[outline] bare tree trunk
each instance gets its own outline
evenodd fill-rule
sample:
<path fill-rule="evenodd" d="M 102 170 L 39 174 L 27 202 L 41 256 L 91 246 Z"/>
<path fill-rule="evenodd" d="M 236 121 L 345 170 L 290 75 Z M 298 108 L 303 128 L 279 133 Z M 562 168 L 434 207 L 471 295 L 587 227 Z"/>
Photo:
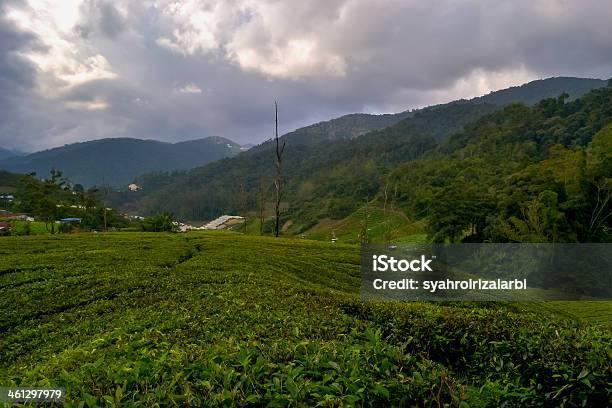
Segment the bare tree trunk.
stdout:
<path fill-rule="evenodd" d="M 284 140 L 281 147 L 279 144 L 278 131 L 278 108 L 276 100 L 275 102 L 275 130 L 276 152 L 276 175 L 275 184 L 276 192 L 275 215 L 275 236 L 278 237 L 280 229 L 280 205 L 282 197 L 282 156 L 284 152 L 285 144 Z"/>

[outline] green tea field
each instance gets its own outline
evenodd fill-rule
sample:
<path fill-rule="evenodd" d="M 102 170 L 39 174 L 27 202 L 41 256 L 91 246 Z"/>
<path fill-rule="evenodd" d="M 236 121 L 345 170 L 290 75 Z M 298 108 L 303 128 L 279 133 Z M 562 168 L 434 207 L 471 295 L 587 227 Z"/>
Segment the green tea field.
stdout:
<path fill-rule="evenodd" d="M 428 304 L 363 301 L 360 297 L 359 249 L 355 246 L 298 239 L 276 239 L 221 232 L 201 232 L 182 234 L 148 233 L 100 233 L 0 238 L 0 386 L 66 387 L 65 407 L 124 406 L 133 407 L 174 406 L 453 406 L 462 407 L 515 406 L 607 406 L 612 396 L 611 304 L 601 302 L 540 305 L 485 303 Z"/>
<path fill-rule="evenodd" d="M 385 212 L 382 208 L 372 207 L 367 210 L 368 235 L 372 242 L 384 242 L 385 240 L 398 243 L 417 242 L 425 242 L 426 236 L 424 229 L 424 223 L 419 221 L 416 222 L 408 219 L 403 212 L 389 210 Z M 337 237 L 338 242 L 345 243 L 356 244 L 360 242 L 359 236 L 364 220 L 365 209 L 362 207 L 344 219 L 336 220 L 326 219 L 321 221 L 316 225 L 304 233 L 307 238 L 312 239 L 326 241 L 330 241 L 333 233 Z"/>

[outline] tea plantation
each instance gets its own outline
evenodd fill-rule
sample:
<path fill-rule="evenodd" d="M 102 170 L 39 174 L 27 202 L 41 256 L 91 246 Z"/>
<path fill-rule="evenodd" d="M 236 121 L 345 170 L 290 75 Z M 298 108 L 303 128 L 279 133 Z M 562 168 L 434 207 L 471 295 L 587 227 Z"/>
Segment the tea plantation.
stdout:
<path fill-rule="evenodd" d="M 262 238 L 231 233 L 198 233 L 180 234 L 110 233 L 0 238 L 0 386 L 66 387 L 68 393 L 65 406 L 284 406 L 581 406 L 602 407 L 609 404 L 612 393 L 610 303 L 585 304 L 561 315 L 554 306 L 546 307 L 491 303 L 469 304 L 443 304 L 364 302 L 359 297 L 359 254 L 358 247 L 304 240 Z"/>

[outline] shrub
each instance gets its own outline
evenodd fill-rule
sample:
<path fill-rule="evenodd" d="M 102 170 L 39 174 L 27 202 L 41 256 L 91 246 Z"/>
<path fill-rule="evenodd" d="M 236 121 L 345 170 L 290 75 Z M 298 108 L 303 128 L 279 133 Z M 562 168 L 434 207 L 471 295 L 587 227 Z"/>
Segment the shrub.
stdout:
<path fill-rule="evenodd" d="M 177 226 L 175 223 L 174 214 L 167 212 L 163 212 L 147 218 L 143 221 L 142 228 L 144 231 L 153 232 L 174 232 L 177 230 Z"/>
<path fill-rule="evenodd" d="M 29 222 L 27 221 L 16 221 L 12 223 L 11 232 L 12 235 L 20 236 L 29 235 L 31 234 L 31 227 Z"/>

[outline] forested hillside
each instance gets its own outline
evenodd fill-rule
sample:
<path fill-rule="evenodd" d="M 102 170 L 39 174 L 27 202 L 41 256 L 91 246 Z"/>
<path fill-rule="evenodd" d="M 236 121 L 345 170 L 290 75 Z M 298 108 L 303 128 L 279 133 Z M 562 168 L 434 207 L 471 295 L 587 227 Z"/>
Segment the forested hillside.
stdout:
<path fill-rule="evenodd" d="M 285 200 L 291 207 L 285 215 L 296 222 L 296 231 L 304 230 L 323 218 L 343 218 L 359 208 L 365 200 L 372 200 L 385 184 L 384 177 L 399 165 L 419 157 L 436 146 L 441 140 L 462 130 L 465 125 L 499 109 L 498 103 L 509 101 L 531 103 L 535 95 L 558 96 L 567 88 L 571 93 L 570 98 L 579 96 L 590 87 L 605 84 L 604 81 L 573 78 L 553 78 L 490 94 L 469 101 L 463 100 L 410 112 L 406 118 L 389 127 L 354 138 L 344 137 L 317 143 L 303 142 L 309 131 L 291 133 L 281 137 L 287 144 L 283 169 L 286 182 Z M 261 187 L 271 202 L 274 167 L 274 156 L 271 143 L 267 142 L 233 158 L 219 161 L 187 172 L 159 173 L 140 176 L 136 182 L 144 187 L 141 192 L 115 194 L 111 199 L 112 205 L 121 205 L 124 209 L 145 214 L 169 209 L 181 218 L 191 220 L 212 218 L 226 212 L 242 212 L 258 208 Z M 316 140 L 325 139 L 325 134 L 312 131 Z M 332 122 L 314 129 L 321 130 Z"/>
<path fill-rule="evenodd" d="M 453 136 L 419 159 L 405 164 L 393 171 L 388 181 L 397 204 L 413 217 L 427 219 L 429 237 L 436 242 L 455 241 L 575 242 L 606 241 L 610 239 L 612 186 L 612 86 L 591 91 L 580 100 L 567 102 L 565 95 L 555 99 L 546 99 L 534 106 L 511 105 L 468 126 L 465 131 Z"/>
<path fill-rule="evenodd" d="M 235 155 L 240 152 L 240 146 L 230 140 L 219 137 L 210 137 L 202 139 L 175 143 L 126 138 L 111 138 L 71 144 L 19 157 L 13 157 L 0 161 L 0 168 L 21 173 L 35 172 L 42 177 L 54 169 L 61 171 L 72 182 L 88 186 L 104 184 L 118 186 L 131 182 L 137 175 L 145 172 L 193 168 L 221 158 Z"/>
<path fill-rule="evenodd" d="M 577 98 L 593 89 L 606 86 L 607 81 L 598 79 L 567 77 L 554 77 L 545 79 L 532 81 L 523 85 L 508 88 L 503 90 L 492 92 L 484 96 L 472 99 L 488 103 L 499 105 L 504 105 L 519 101 L 528 105 L 533 105 L 545 98 L 558 96 L 562 92 L 567 93 L 570 100 Z"/>
<path fill-rule="evenodd" d="M 467 123 L 495 110 L 495 106 L 478 103 L 458 102 L 434 108 L 425 109 L 391 127 L 348 140 L 338 140 L 310 145 L 294 143 L 288 137 L 283 170 L 287 182 L 285 194 L 286 202 L 299 202 L 300 212 L 308 214 L 301 219 L 315 219 L 320 216 L 344 217 L 358 206 L 360 198 L 373 197 L 380 187 L 380 177 L 399 163 L 416 158 L 436 145 L 438 140 L 458 131 Z M 258 189 L 263 185 L 267 195 L 271 201 L 274 170 L 273 152 L 267 148 L 254 149 L 232 158 L 218 161 L 191 171 L 143 175 L 137 178 L 135 182 L 143 187 L 143 191 L 120 193 L 111 198 L 114 205 L 121 204 L 128 210 L 147 213 L 169 210 L 185 219 L 203 219 L 212 218 L 224 212 L 239 212 L 246 208 L 256 209 Z M 243 190 L 247 191 L 247 197 L 241 196 Z"/>
<path fill-rule="evenodd" d="M 307 145 L 337 140 L 350 139 L 360 136 L 371 131 L 379 130 L 392 125 L 404 119 L 412 116 L 414 112 L 407 111 L 395 114 L 388 114 L 376 115 L 357 113 L 359 114 L 350 114 L 331 120 L 318 123 L 298 129 L 284 136 L 294 144 L 307 144 Z"/>
<path fill-rule="evenodd" d="M 322 142 L 354 138 L 370 132 L 380 130 L 392 126 L 404 119 L 414 117 L 417 112 L 433 109 L 445 108 L 456 103 L 478 103 L 501 106 L 516 102 L 532 105 L 547 97 L 555 97 L 566 91 L 570 99 L 578 98 L 592 89 L 606 86 L 606 81 L 597 79 L 566 77 L 554 77 L 535 81 L 518 86 L 491 92 L 486 95 L 467 100 L 461 100 L 420 109 L 392 114 L 373 115 L 360 113 L 356 114 L 349 114 L 332 120 L 321 122 L 292 131 L 282 137 L 292 144 L 314 144 Z M 257 146 L 254 150 L 269 147 L 268 142 Z"/>

